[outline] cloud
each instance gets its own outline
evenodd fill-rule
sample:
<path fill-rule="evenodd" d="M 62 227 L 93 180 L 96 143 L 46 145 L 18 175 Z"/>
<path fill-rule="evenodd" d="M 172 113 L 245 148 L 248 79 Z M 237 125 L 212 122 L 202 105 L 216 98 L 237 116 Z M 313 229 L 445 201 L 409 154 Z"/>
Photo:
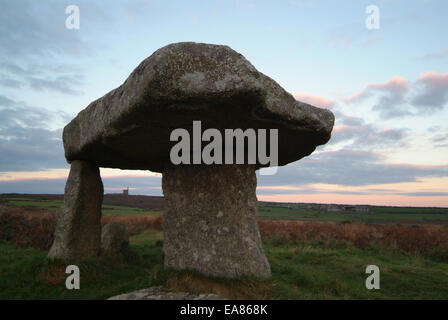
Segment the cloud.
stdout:
<path fill-rule="evenodd" d="M 361 117 L 349 116 L 344 114 L 338 111 L 333 111 L 338 121 L 339 122 L 344 125 L 351 126 L 360 126 L 365 124 L 365 123 L 364 119 L 360 118 Z"/>
<path fill-rule="evenodd" d="M 4 75 L 0 76 L 0 86 L 12 88 L 21 88 L 25 85 L 22 82 L 14 79 L 12 79 Z"/>
<path fill-rule="evenodd" d="M 448 58 L 448 47 L 436 52 L 434 52 L 419 56 L 418 59 L 423 60 L 428 60 L 443 59 Z"/>
<path fill-rule="evenodd" d="M 161 177 L 146 177 L 138 178 L 134 177 L 128 178 L 123 177 L 117 178 L 102 177 L 103 184 L 105 193 L 115 193 L 129 186 L 132 194 L 147 194 L 161 196 L 163 195 L 161 187 Z M 32 194 L 39 193 L 39 194 L 46 193 L 61 194 L 64 192 L 64 188 L 66 181 L 65 177 L 61 179 L 31 180 L 5 181 L 0 181 L 0 193 L 28 193 Z"/>
<path fill-rule="evenodd" d="M 0 129 L 0 152 L 2 156 L 0 159 L 0 171 L 9 171 L 32 170 L 37 171 L 50 168 L 62 168 L 67 167 L 64 157 L 64 152 L 62 147 L 61 130 L 51 130 L 32 128 L 22 128 L 18 130 L 6 132 Z"/>
<path fill-rule="evenodd" d="M 49 64 L 37 63 L 29 63 L 25 66 L 23 66 L 23 63 L 17 63 L 10 61 L 5 61 L 0 64 L 0 68 L 5 72 L 13 76 L 18 77 L 37 77 L 42 76 L 43 73 L 47 73 L 67 75 L 72 75 L 81 76 L 83 71 L 79 66 L 66 64 L 57 64 L 53 63 Z"/>
<path fill-rule="evenodd" d="M 375 101 L 372 106 L 372 110 L 379 112 L 381 119 L 388 119 L 416 115 L 427 115 L 433 112 L 442 110 L 446 105 L 448 101 L 448 74 L 439 74 L 435 72 L 428 72 L 420 75 L 415 82 L 411 83 L 406 79 L 400 76 L 395 76 L 383 83 L 368 83 L 363 90 L 349 97 L 340 99 L 343 103 L 350 104 L 361 102 L 368 98 L 373 98 Z"/>
<path fill-rule="evenodd" d="M 403 147 L 407 146 L 408 133 L 409 129 L 405 128 L 399 128 L 385 129 L 371 123 L 366 123 L 363 118 L 348 115 L 339 110 L 338 106 L 335 101 L 328 99 L 324 97 L 305 93 L 292 93 L 296 99 L 319 107 L 331 108 L 336 120 L 337 125 L 333 128 L 331 140 L 325 145 L 319 147 L 320 151 L 327 148 L 342 142 L 351 142 L 346 147 L 357 150 L 370 150 L 375 149 Z M 387 88 L 395 86 L 399 87 L 400 80 L 390 82 L 393 84 L 372 84 L 371 87 L 378 88 Z"/>
<path fill-rule="evenodd" d="M 59 76 L 54 79 L 46 79 L 30 77 L 28 79 L 30 87 L 34 89 L 39 91 L 44 90 L 51 90 L 59 92 L 64 94 L 77 95 L 81 95 L 83 91 L 76 90 L 72 88 L 81 84 L 81 81 L 75 77 L 65 76 Z"/>
<path fill-rule="evenodd" d="M 294 98 L 302 102 L 304 102 L 312 105 L 315 106 L 323 108 L 331 108 L 335 103 L 334 101 L 324 97 L 305 93 L 304 93 L 295 92 L 291 94 L 295 97 Z"/>
<path fill-rule="evenodd" d="M 421 166 L 406 164 L 394 164 L 388 163 L 384 155 L 378 152 L 344 149 L 337 151 L 322 151 L 283 167 L 280 167 L 276 175 L 270 176 L 258 176 L 259 186 L 277 186 L 282 185 L 301 186 L 313 183 L 335 184 L 345 186 L 363 186 L 377 184 L 381 184 L 405 182 L 413 182 L 425 177 L 448 177 L 448 166 L 432 165 Z"/>
<path fill-rule="evenodd" d="M 395 193 L 398 195 L 404 195 L 412 197 L 444 197 L 448 196 L 448 192 L 412 192 L 408 193 Z"/>
<path fill-rule="evenodd" d="M 0 181 L 0 193 L 22 193 L 31 194 L 35 193 L 44 194 L 63 194 L 64 190 L 66 179 L 54 179 L 50 180 L 46 180 L 45 182 L 38 180 L 12 181 Z"/>
<path fill-rule="evenodd" d="M 13 100 L 5 96 L 0 95 L 0 106 L 7 107 L 13 106 L 16 105 L 16 102 Z"/>
<path fill-rule="evenodd" d="M 404 192 L 399 190 L 399 188 L 382 189 L 374 188 L 362 188 L 364 189 L 354 188 L 351 190 L 344 190 L 336 186 L 326 185 L 323 187 L 319 187 L 319 185 L 314 185 L 313 184 L 300 187 L 283 186 L 263 187 L 257 187 L 257 194 L 262 195 L 308 195 L 317 194 L 362 195 L 367 196 L 371 195 L 380 196 L 388 196 L 393 195 L 413 197 L 444 197 L 448 195 L 448 192 L 438 191 L 426 191 Z"/>
<path fill-rule="evenodd" d="M 380 129 L 371 124 L 361 124 L 357 125 L 346 125 L 338 126 L 333 129 L 330 145 L 346 141 L 352 141 L 351 146 L 358 150 L 371 150 L 373 149 L 378 150 L 382 148 L 397 147 L 402 147 L 406 146 L 407 129 L 402 128 L 400 129 Z"/>
<path fill-rule="evenodd" d="M 444 148 L 448 147 L 448 129 L 446 129 L 444 133 L 442 133 L 439 127 L 438 130 L 427 130 L 432 133 L 437 132 L 430 140 L 434 143 L 434 147 L 439 148 Z"/>
<path fill-rule="evenodd" d="M 391 148 L 404 147 L 408 146 L 409 128 L 383 128 L 374 123 L 368 123 L 362 118 L 348 115 L 336 108 L 331 111 L 335 114 L 336 124 L 333 130 L 331 139 L 326 145 L 319 147 L 320 151 L 341 143 L 345 143 L 343 148 L 349 148 L 355 150 L 378 150 Z"/>
<path fill-rule="evenodd" d="M 444 74 L 439 74 L 435 72 L 427 72 L 427 73 L 420 75 L 416 83 L 418 93 L 414 98 L 412 102 L 421 112 L 427 113 L 443 109 L 448 101 L 448 73 Z"/>
<path fill-rule="evenodd" d="M 428 128 L 427 127 L 427 131 L 432 133 L 440 131 L 441 127 L 437 125 L 436 126 L 432 126 Z"/>
<path fill-rule="evenodd" d="M 66 29 L 65 24 L 66 15 L 65 10 L 66 3 L 59 1 L 33 1 L 25 0 L 19 1 L 4 2 L 0 11 L 0 20 L 2 24 L 0 31 L 0 86 L 8 88 L 21 90 L 25 87 L 39 91 L 48 90 L 71 95 L 78 95 L 82 93 L 79 87 L 83 85 L 83 70 L 76 66 L 79 62 L 75 62 L 71 65 L 61 65 L 58 61 L 65 61 L 92 53 L 92 47 L 87 45 L 85 33 L 78 32 Z M 89 11 L 95 10 L 96 6 L 89 4 L 89 9 L 82 13 L 87 15 Z"/>
<path fill-rule="evenodd" d="M 444 142 L 448 140 L 448 133 L 444 134 L 438 134 L 434 136 L 431 140 L 434 142 L 438 143 L 439 142 Z"/>
<path fill-rule="evenodd" d="M 63 168 L 67 167 L 62 146 L 62 129 L 53 129 L 47 124 L 51 123 L 56 125 L 66 123 L 70 116 L 61 111 L 53 112 L 46 109 L 30 107 L 7 97 L 0 96 L 0 171 L 35 171 L 52 168 Z"/>
<path fill-rule="evenodd" d="M 353 103 L 358 102 L 367 98 L 371 96 L 376 93 L 380 94 L 380 98 L 377 104 L 375 104 L 373 108 L 376 110 L 384 111 L 386 112 L 394 107 L 398 106 L 404 102 L 404 97 L 409 90 L 409 85 L 408 81 L 404 78 L 398 75 L 393 77 L 384 83 L 368 83 L 363 90 L 359 92 L 348 98 L 347 98 L 341 100 L 347 103 Z"/>
<path fill-rule="evenodd" d="M 27 60 L 45 57 L 50 58 L 61 54 L 65 54 L 78 56 L 90 51 L 87 45 L 83 40 L 79 32 L 73 32 L 65 28 L 65 7 L 67 3 L 63 1 L 40 1 L 24 0 L 22 1 L 7 1 L 2 4 L 2 10 L 0 10 L 0 21 L 2 21 L 2 28 L 0 28 L 0 55 L 9 60 Z"/>
<path fill-rule="evenodd" d="M 54 126 L 60 126 L 64 125 L 72 119 L 72 116 L 60 110 L 53 111 L 43 108 L 39 108 L 30 106 L 21 101 L 17 101 L 5 96 L 0 95 L 0 130 L 11 130 L 19 127 L 48 129 L 50 122 Z"/>
<path fill-rule="evenodd" d="M 0 64 L 0 69 L 4 71 L 0 78 L 0 85 L 6 86 L 12 88 L 21 88 L 25 86 L 38 91 L 47 90 L 54 91 L 65 94 L 74 95 L 79 95 L 83 93 L 78 88 L 82 86 L 84 77 L 81 69 L 73 66 L 58 64 L 54 65 L 36 64 L 30 64 L 26 67 L 23 67 L 10 61 Z"/>

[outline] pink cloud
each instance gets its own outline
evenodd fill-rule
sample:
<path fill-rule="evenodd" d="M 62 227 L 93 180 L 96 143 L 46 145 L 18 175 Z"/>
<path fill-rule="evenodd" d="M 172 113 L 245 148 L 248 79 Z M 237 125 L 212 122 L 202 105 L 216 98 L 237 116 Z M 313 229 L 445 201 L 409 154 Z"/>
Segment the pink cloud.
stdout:
<path fill-rule="evenodd" d="M 298 192 L 297 194 L 271 195 L 258 195 L 258 200 L 263 201 L 294 202 L 323 203 L 353 204 L 380 205 L 390 206 L 392 205 L 399 206 L 418 206 L 425 207 L 429 206 L 434 207 L 448 207 L 448 201 L 447 197 L 427 196 L 417 197 L 401 195 L 376 195 L 372 194 L 366 195 L 336 194 L 330 193 L 308 194 L 301 194 Z"/>
<path fill-rule="evenodd" d="M 434 86 L 441 86 L 445 87 L 448 83 L 448 73 L 444 74 L 439 74 L 433 71 L 432 71 L 421 74 L 417 80 Z"/>
<path fill-rule="evenodd" d="M 408 81 L 404 78 L 398 75 L 393 77 L 385 83 L 371 83 L 366 86 L 369 87 L 381 90 L 399 91 L 403 91 L 408 90 Z"/>
<path fill-rule="evenodd" d="M 343 98 L 342 101 L 349 103 L 356 102 L 368 97 L 372 94 L 372 91 L 382 91 L 394 96 L 401 97 L 406 94 L 409 89 L 409 84 L 408 80 L 398 75 L 394 76 L 386 82 L 382 83 L 367 83 L 364 89 L 348 98 Z"/>
<path fill-rule="evenodd" d="M 365 127 L 363 126 L 349 126 L 343 125 L 341 126 L 334 127 L 333 131 L 333 134 L 356 133 L 361 133 L 366 131 Z"/>
<path fill-rule="evenodd" d="M 306 93 L 294 92 L 292 94 L 296 100 L 298 100 L 312 105 L 315 106 L 323 108 L 332 108 L 335 102 L 334 101 L 327 98 L 321 96 L 308 94 Z"/>

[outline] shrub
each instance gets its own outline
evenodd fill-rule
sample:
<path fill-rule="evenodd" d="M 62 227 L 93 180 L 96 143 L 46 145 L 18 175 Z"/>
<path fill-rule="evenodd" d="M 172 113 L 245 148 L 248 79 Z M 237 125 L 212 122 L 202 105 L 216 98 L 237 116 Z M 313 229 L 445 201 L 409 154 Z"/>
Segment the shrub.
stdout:
<path fill-rule="evenodd" d="M 56 213 L 45 211 L 28 211 L 19 207 L 8 206 L 0 205 L 0 241 L 9 241 L 20 247 L 35 247 L 45 250 L 49 249 L 53 241 L 53 237 L 56 223 Z"/>
<path fill-rule="evenodd" d="M 57 213 L 51 211 L 41 210 L 30 210 L 20 207 L 5 205 L 0 205 L 0 241 L 8 241 L 19 247 L 32 247 L 39 248 L 43 250 L 49 250 L 52 244 L 57 220 Z M 138 234 L 147 229 L 151 229 L 162 230 L 162 217 L 150 216 L 137 216 L 133 217 L 125 216 L 117 216 L 115 217 L 103 216 L 101 222 L 103 226 L 108 223 L 114 221 L 123 223 L 126 227 L 129 234 L 132 235 Z"/>
<path fill-rule="evenodd" d="M 448 257 L 448 226 L 438 225 L 379 225 L 356 223 L 316 222 L 259 220 L 260 235 L 266 239 L 274 239 L 274 243 L 280 243 L 279 237 L 288 242 L 307 241 L 321 241 L 326 242 L 335 240 L 341 242 L 352 244 L 359 248 L 363 249 L 375 247 L 378 245 L 411 253 L 417 253 L 429 255 L 436 255 L 442 259 Z"/>
<path fill-rule="evenodd" d="M 134 235 L 142 233 L 145 230 L 149 229 L 162 230 L 163 220 L 161 216 L 102 216 L 102 226 L 111 222 L 118 222 L 123 223 L 126 227 L 129 235 Z"/>

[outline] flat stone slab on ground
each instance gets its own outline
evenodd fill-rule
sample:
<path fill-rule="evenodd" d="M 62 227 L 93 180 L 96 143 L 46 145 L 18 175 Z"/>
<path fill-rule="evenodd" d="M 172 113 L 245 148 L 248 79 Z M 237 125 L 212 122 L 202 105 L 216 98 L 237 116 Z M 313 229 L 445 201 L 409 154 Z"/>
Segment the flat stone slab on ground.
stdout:
<path fill-rule="evenodd" d="M 160 286 L 156 287 L 152 287 L 140 290 L 111 297 L 106 300 L 222 300 L 224 299 L 215 294 L 201 294 L 197 295 L 189 293 L 183 292 L 173 292 L 167 291 Z"/>

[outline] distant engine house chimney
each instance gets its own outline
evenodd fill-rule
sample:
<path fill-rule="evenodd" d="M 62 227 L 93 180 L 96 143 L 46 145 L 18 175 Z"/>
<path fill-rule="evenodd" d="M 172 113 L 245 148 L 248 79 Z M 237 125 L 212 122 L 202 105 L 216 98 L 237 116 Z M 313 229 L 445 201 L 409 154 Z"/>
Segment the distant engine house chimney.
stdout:
<path fill-rule="evenodd" d="M 129 192 L 129 186 L 127 189 L 123 189 L 123 194 L 126 198 L 128 196 Z"/>

